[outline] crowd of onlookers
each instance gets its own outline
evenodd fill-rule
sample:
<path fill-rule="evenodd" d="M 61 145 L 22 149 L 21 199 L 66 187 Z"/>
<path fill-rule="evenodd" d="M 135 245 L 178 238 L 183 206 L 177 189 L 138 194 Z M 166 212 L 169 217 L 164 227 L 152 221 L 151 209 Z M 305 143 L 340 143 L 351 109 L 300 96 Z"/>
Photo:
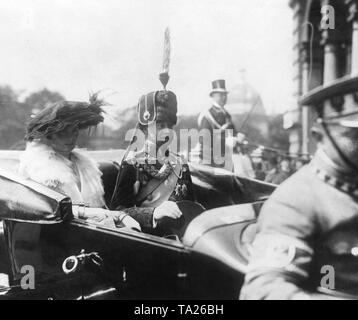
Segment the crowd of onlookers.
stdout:
<path fill-rule="evenodd" d="M 233 159 L 234 165 L 234 172 L 238 175 L 263 181 L 275 184 L 280 184 L 304 165 L 309 161 L 302 158 L 292 158 L 285 155 L 272 154 L 272 153 L 253 160 L 249 153 L 243 147 L 237 147 L 235 151 Z"/>
<path fill-rule="evenodd" d="M 276 184 L 280 184 L 285 180 L 291 175 L 301 168 L 307 161 L 300 159 L 293 159 L 287 158 L 280 156 L 273 156 L 268 159 L 263 159 L 255 166 L 259 165 L 256 171 L 256 178 L 270 183 Z"/>

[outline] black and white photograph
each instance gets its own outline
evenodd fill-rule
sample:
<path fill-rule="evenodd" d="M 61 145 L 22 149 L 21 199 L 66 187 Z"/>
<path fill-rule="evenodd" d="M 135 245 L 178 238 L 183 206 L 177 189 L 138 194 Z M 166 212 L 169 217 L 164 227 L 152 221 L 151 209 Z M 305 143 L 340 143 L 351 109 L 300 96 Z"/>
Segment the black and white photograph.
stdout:
<path fill-rule="evenodd" d="M 219 319 L 249 300 L 358 300 L 358 0 L 20 0 L 0 0 L 0 300 L 121 300 L 120 307 L 130 319 L 144 319 L 148 317 L 181 319 L 203 316 L 207 319 Z"/>

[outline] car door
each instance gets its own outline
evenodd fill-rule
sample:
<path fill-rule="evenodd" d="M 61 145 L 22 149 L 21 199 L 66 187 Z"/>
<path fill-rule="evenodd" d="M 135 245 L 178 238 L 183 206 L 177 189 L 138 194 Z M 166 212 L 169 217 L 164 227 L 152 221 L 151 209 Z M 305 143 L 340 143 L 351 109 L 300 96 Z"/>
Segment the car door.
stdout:
<path fill-rule="evenodd" d="M 99 297 L 98 292 L 112 293 L 111 297 L 127 299 L 147 298 L 181 298 L 186 294 L 183 280 L 185 256 L 190 253 L 179 241 L 148 235 L 124 228 L 118 229 L 109 228 L 85 222 L 74 218 L 72 221 L 55 224 L 37 224 L 21 222 L 6 222 L 7 229 L 16 229 L 20 232 L 12 232 L 13 241 L 10 257 L 12 273 L 11 285 L 18 290 L 12 290 L 13 295 L 44 299 L 74 299 Z M 69 274 L 63 272 L 63 262 L 67 257 L 79 255 L 82 250 L 87 254 L 96 252 L 102 261 L 98 266 L 90 260 L 86 261 L 83 266 L 78 266 L 77 270 Z M 36 274 L 36 289 L 23 292 L 19 288 L 23 276 L 20 271 L 22 267 L 28 265 L 33 266 Z M 23 236 L 26 230 L 29 236 L 27 239 Z"/>

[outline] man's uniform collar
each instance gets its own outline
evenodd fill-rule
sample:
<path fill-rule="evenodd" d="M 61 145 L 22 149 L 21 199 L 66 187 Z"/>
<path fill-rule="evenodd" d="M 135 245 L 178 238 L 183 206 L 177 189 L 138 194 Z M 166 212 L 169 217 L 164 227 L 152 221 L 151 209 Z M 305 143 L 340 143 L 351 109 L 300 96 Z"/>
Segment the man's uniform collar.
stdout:
<path fill-rule="evenodd" d="M 319 179 L 339 190 L 352 196 L 358 199 L 358 178 L 350 172 L 345 171 L 333 162 L 323 150 L 319 148 L 310 164 L 313 171 Z"/>

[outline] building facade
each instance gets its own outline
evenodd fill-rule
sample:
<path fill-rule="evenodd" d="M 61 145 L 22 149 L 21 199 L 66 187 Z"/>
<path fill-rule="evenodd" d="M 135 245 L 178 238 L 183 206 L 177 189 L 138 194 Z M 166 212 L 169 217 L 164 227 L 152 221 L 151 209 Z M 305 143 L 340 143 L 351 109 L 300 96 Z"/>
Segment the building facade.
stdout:
<path fill-rule="evenodd" d="M 293 31 L 293 63 L 294 73 L 293 78 L 295 91 L 294 96 L 296 103 L 285 115 L 284 127 L 289 130 L 290 140 L 290 152 L 295 153 L 312 154 L 316 147 L 310 131 L 315 121 L 315 115 L 309 107 L 299 105 L 300 98 L 315 88 L 329 83 L 350 74 L 354 75 L 358 73 L 358 0 L 291 0 L 289 4 L 293 11 L 294 26 Z"/>

